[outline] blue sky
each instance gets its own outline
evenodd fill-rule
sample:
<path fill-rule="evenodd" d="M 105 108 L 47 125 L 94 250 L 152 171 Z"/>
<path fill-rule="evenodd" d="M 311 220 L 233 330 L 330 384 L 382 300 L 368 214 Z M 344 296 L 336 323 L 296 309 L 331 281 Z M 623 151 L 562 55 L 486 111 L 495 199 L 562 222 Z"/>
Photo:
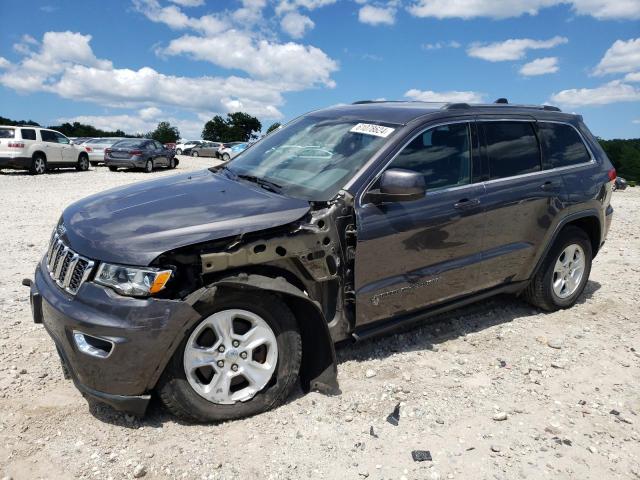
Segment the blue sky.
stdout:
<path fill-rule="evenodd" d="M 35 0 L 16 2 L 0 0 L 0 18 L 4 19 L 0 33 L 0 115 L 16 119 L 32 119 L 44 124 L 77 120 L 104 128 L 135 132 L 151 130 L 159 120 L 168 120 L 177 125 L 185 137 L 198 138 L 204 122 L 214 115 L 240 110 L 257 115 L 265 127 L 275 121 L 285 121 L 309 110 L 362 99 L 400 99 L 434 101 L 492 101 L 505 96 L 513 103 L 552 103 L 564 110 L 581 113 L 594 133 L 605 138 L 640 138 L 640 0 L 225 0 L 161 0 L 59 1 Z"/>

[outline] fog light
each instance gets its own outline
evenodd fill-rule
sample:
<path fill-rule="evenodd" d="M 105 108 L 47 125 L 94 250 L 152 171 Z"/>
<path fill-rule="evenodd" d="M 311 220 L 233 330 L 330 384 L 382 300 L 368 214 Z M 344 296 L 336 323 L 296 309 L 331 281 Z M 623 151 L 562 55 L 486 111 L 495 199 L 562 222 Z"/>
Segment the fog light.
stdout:
<path fill-rule="evenodd" d="M 105 339 L 88 335 L 74 330 L 73 335 L 76 345 L 81 352 L 94 357 L 103 358 L 107 358 L 113 350 L 114 343 Z"/>

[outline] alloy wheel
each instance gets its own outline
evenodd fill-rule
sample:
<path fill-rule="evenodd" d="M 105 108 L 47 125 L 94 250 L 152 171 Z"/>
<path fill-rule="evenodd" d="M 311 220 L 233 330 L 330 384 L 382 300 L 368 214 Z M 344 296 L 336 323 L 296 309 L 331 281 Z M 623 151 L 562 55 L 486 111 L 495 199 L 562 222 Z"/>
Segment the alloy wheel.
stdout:
<path fill-rule="evenodd" d="M 552 279 L 552 285 L 554 293 L 561 299 L 568 298 L 576 292 L 581 283 L 585 269 L 585 253 L 581 246 L 577 244 L 571 244 L 564 249 L 559 256 L 555 264 Z"/>
<path fill-rule="evenodd" d="M 45 162 L 43 158 L 38 156 L 34 160 L 34 170 L 36 174 L 41 174 L 45 173 L 46 167 L 46 166 Z"/>
<path fill-rule="evenodd" d="M 183 359 L 184 370 L 190 386 L 202 397 L 215 404 L 231 404 L 250 400 L 268 384 L 275 372 L 278 359 L 278 348 L 275 334 L 267 322 L 260 316 L 250 311 L 238 309 L 231 309 L 217 312 L 203 320 L 191 334 L 185 347 Z"/>

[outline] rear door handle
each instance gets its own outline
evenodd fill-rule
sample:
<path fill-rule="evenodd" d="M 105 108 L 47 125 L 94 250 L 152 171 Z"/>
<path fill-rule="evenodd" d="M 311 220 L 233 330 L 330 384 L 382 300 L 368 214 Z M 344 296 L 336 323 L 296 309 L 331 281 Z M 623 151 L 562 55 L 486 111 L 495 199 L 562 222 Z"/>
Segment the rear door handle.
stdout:
<path fill-rule="evenodd" d="M 559 183 L 554 181 L 547 181 L 541 185 L 541 189 L 546 191 L 555 190 L 559 188 Z"/>
<path fill-rule="evenodd" d="M 454 208 L 459 209 L 465 209 L 474 207 L 480 204 L 480 200 L 476 198 L 470 199 L 465 198 L 453 204 Z"/>

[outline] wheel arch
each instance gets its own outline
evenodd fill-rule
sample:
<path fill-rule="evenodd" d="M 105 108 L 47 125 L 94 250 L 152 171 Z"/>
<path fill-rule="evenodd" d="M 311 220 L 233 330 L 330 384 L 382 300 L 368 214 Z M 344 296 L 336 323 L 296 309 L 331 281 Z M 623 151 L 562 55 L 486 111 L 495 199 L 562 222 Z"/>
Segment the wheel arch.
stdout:
<path fill-rule="evenodd" d="M 337 378 L 337 365 L 334 344 L 329 331 L 328 324 L 318 303 L 313 301 L 299 288 L 283 277 L 270 277 L 258 274 L 248 274 L 244 273 L 220 279 L 209 285 L 198 290 L 187 297 L 187 301 L 198 312 L 200 303 L 209 303 L 215 301 L 215 296 L 224 295 L 226 291 L 248 291 L 255 290 L 276 294 L 289 307 L 297 321 L 300 329 L 302 340 L 302 361 L 300 369 L 300 377 L 301 385 L 304 391 L 316 390 L 329 394 L 339 393 Z"/>
<path fill-rule="evenodd" d="M 31 157 L 32 159 L 37 155 L 41 155 L 47 162 L 47 156 L 45 152 L 41 150 L 36 150 L 32 153 Z"/>
<path fill-rule="evenodd" d="M 585 231 L 591 242 L 592 248 L 592 255 L 594 259 L 600 247 L 602 227 L 600 219 L 596 210 L 586 210 L 584 211 L 575 213 L 567 216 L 559 222 L 541 254 L 531 275 L 531 279 L 535 276 L 541 267 L 549 251 L 557 239 L 561 231 L 568 226 L 575 226 Z"/>

